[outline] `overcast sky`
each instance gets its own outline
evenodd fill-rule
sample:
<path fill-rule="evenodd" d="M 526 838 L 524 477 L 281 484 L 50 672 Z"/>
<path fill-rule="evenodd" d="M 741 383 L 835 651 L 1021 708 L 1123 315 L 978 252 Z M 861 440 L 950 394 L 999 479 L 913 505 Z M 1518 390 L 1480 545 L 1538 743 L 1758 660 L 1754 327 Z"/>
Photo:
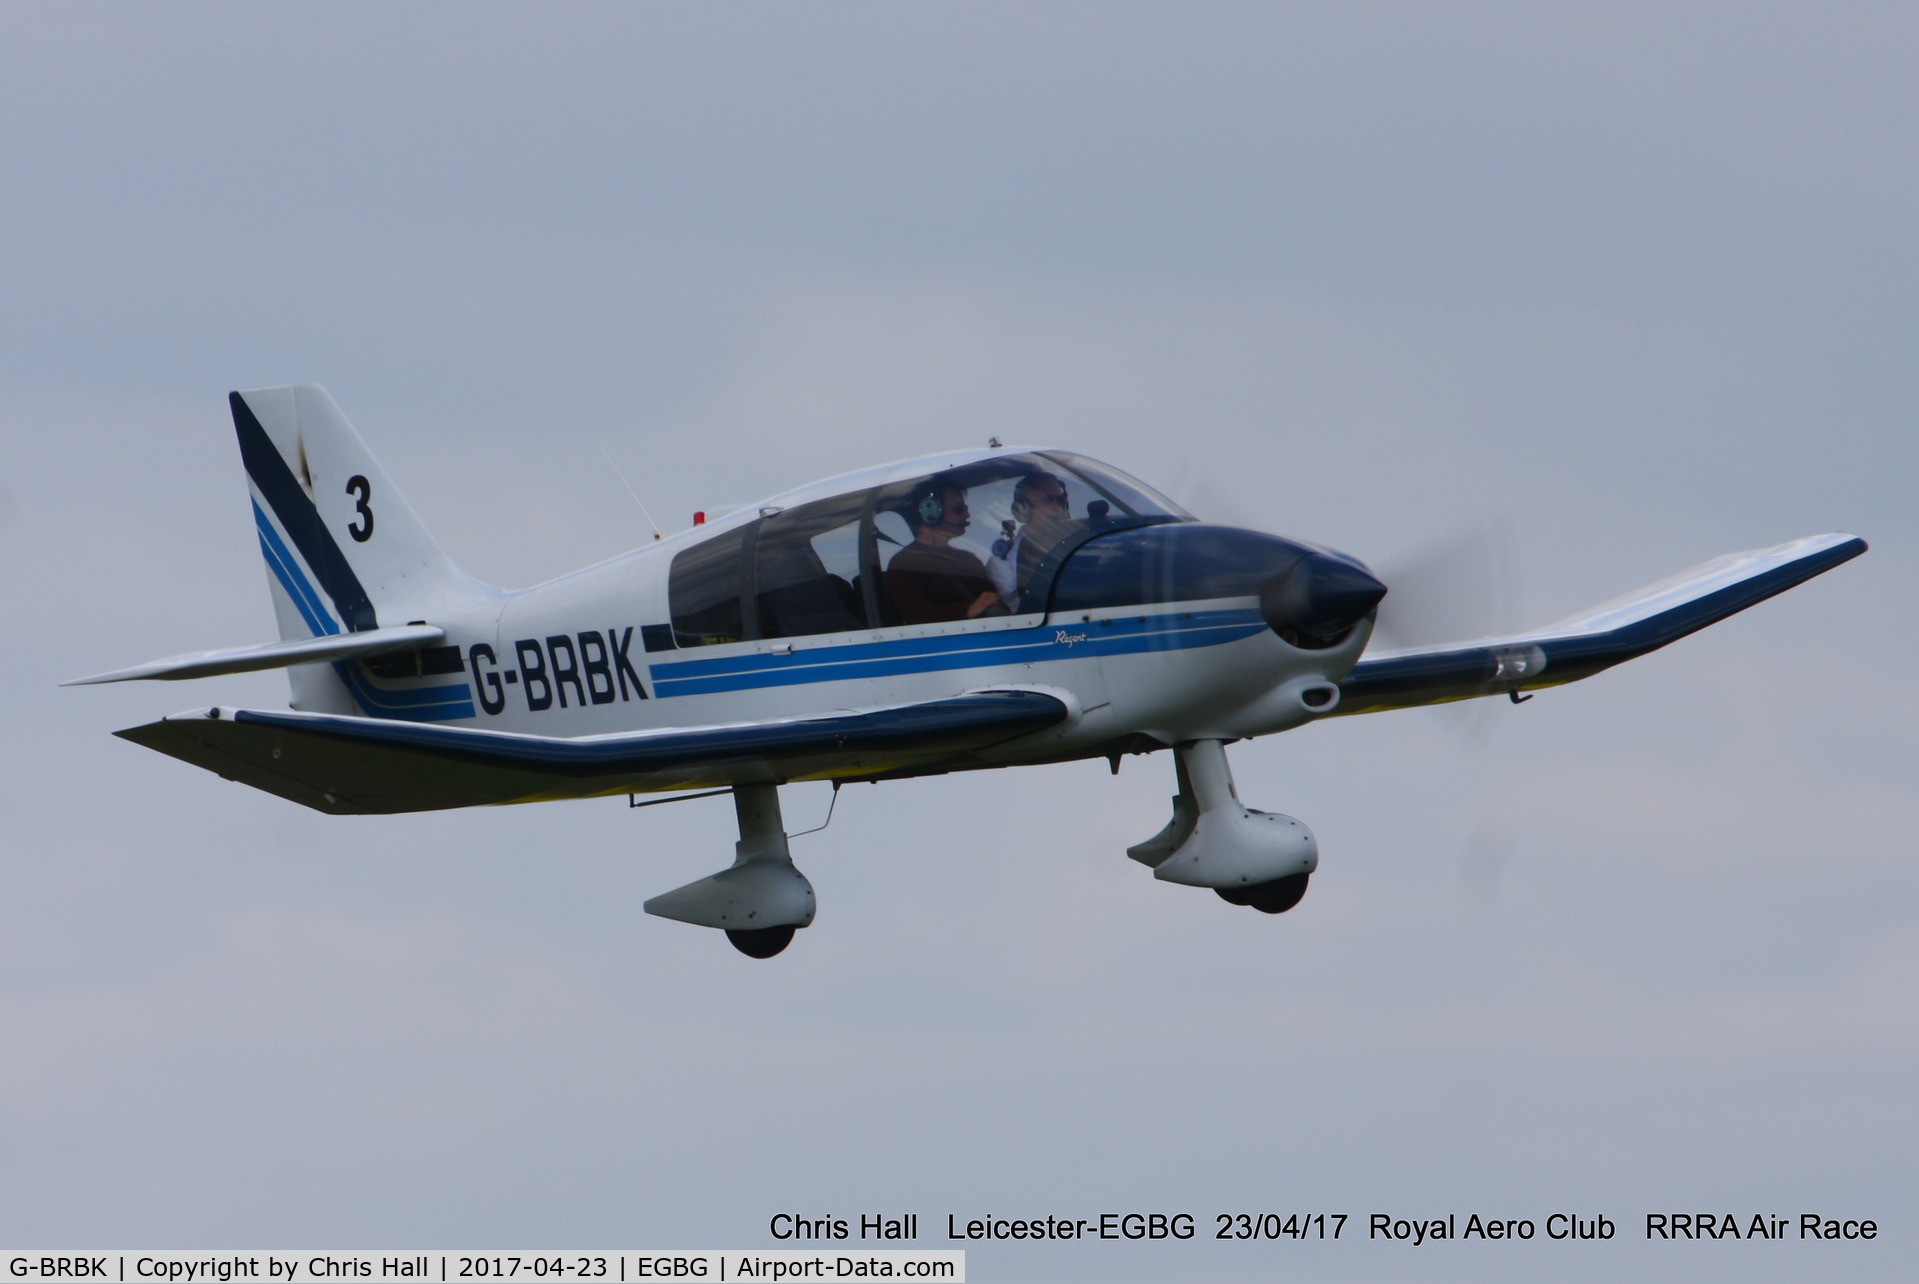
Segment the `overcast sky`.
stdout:
<path fill-rule="evenodd" d="M 972 1279 L 1910 1278 L 1919 1264 L 1919 685 L 1913 674 L 1919 316 L 1919 21 L 1910 5 L 1268 5 L 8 6 L 0 13 L 0 571 L 0 1239 L 22 1247 L 764 1246 L 773 1213 L 919 1212 L 926 1247 L 952 1215 L 1191 1212 L 1203 1235 L 1187 1245 L 974 1247 Z M 1474 528 L 1507 532 L 1518 624 L 1540 624 L 1721 553 L 1842 529 L 1873 543 L 1867 557 L 1649 658 L 1525 704 L 1343 719 L 1231 750 L 1242 797 L 1311 825 L 1323 859 L 1305 902 L 1275 920 L 1154 880 L 1123 853 L 1163 824 L 1174 782 L 1167 755 L 849 789 L 830 830 L 794 843 L 820 898 L 819 921 L 769 964 L 639 905 L 732 859 L 725 799 L 628 813 L 622 800 L 387 818 L 327 818 L 111 738 L 109 732 L 197 703 L 284 705 L 281 675 L 58 691 L 62 678 L 275 634 L 224 397 L 229 388 L 322 382 L 458 562 L 515 588 L 631 547 L 645 530 L 604 449 L 664 525 L 870 463 L 1002 438 L 1077 448 L 1166 486 L 1201 512 L 1404 564 Z M 1622 1236 L 1608 1247 L 1368 1245 L 1367 1215 L 1610 1215 Z M 1668 1210 L 1876 1217 L 1875 1244 L 1644 1244 L 1644 1214 Z M 1339 1245 L 1217 1244 L 1214 1213 L 1348 1212 Z M 818 823 L 825 789 L 784 790 L 792 828 Z"/>

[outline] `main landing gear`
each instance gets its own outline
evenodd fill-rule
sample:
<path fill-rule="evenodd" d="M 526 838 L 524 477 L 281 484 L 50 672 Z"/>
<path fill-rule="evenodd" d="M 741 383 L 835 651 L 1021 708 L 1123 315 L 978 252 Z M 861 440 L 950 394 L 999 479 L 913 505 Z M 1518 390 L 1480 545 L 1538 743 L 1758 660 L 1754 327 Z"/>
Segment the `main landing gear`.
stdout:
<path fill-rule="evenodd" d="M 1173 798 L 1173 817 L 1158 835 L 1127 850 L 1131 858 L 1153 868 L 1156 879 L 1212 889 L 1225 901 L 1275 915 L 1289 910 L 1302 899 L 1318 858 L 1316 840 L 1302 823 L 1288 816 L 1246 808 L 1239 802 L 1221 740 L 1198 740 L 1174 748 L 1179 793 Z"/>
<path fill-rule="evenodd" d="M 776 956 L 789 945 L 796 930 L 812 923 L 815 913 L 815 894 L 809 882 L 792 863 L 775 785 L 737 785 L 733 790 L 740 831 L 735 863 L 725 870 L 645 901 L 643 910 L 657 916 L 723 930 L 734 947 L 750 957 L 762 959 Z"/>

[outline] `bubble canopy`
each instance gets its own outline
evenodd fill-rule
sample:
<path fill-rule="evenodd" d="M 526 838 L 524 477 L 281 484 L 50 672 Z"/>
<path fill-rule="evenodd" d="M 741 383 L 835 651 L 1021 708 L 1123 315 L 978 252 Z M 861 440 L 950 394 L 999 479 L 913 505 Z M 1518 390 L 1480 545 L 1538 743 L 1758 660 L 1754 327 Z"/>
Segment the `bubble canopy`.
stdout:
<path fill-rule="evenodd" d="M 747 523 L 729 527 L 675 555 L 669 577 L 671 629 L 649 630 L 648 649 L 699 647 L 760 639 L 846 633 L 874 628 L 1043 613 L 1047 588 L 1070 551 L 1104 533 L 1150 525 L 1193 522 L 1193 516 L 1148 485 L 1110 466 L 1067 451 L 1014 451 L 960 460 L 938 469 L 900 475 L 909 465 L 892 468 L 862 487 L 855 476 L 794 493 L 792 504 L 768 503 Z"/>

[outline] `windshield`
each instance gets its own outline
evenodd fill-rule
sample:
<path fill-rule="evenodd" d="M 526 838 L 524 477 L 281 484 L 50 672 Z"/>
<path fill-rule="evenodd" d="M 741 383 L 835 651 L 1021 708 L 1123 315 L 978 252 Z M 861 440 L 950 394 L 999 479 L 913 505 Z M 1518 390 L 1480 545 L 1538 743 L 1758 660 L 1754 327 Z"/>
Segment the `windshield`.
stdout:
<path fill-rule="evenodd" d="M 1035 574 L 1054 550 L 1086 532 L 1133 518 L 1192 520 L 1172 502 L 1119 471 L 1080 456 L 1059 452 L 1002 456 L 882 488 L 875 502 L 875 534 L 889 623 L 929 623 L 1019 612 Z"/>
<path fill-rule="evenodd" d="M 1054 461 L 1084 478 L 1105 497 L 1127 511 L 1132 516 L 1170 516 L 1185 521 L 1193 521 L 1197 518 L 1167 497 L 1120 470 L 1083 456 L 1063 452 L 1047 451 L 1043 457 Z"/>

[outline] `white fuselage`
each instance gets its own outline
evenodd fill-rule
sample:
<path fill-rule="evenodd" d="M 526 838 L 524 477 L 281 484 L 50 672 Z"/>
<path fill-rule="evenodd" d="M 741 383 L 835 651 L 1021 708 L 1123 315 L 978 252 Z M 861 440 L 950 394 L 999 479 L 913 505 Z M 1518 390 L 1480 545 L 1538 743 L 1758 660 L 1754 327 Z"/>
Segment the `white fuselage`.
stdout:
<path fill-rule="evenodd" d="M 1369 628 L 1363 625 L 1337 647 L 1309 652 L 1286 644 L 1268 625 L 1254 596 L 976 618 L 692 646 L 671 645 L 669 577 L 675 556 L 777 510 L 917 473 L 948 459 L 962 464 L 992 455 L 972 452 L 878 469 L 808 487 L 527 590 L 503 594 L 436 583 L 429 599 L 396 605 L 445 629 L 463 670 L 439 676 L 380 678 L 361 666 L 312 666 L 296 683 L 296 708 L 343 713 L 372 713 L 567 738 L 659 727 L 689 727 L 926 702 L 982 688 L 1041 688 L 1069 705 L 1067 722 L 984 755 L 1006 764 L 1083 755 L 1138 734 L 1170 745 L 1199 738 L 1231 739 L 1283 730 L 1331 710 L 1303 705 L 1298 688 L 1339 681 L 1364 648 Z M 398 623 L 395 605 L 386 605 L 382 617 Z"/>

